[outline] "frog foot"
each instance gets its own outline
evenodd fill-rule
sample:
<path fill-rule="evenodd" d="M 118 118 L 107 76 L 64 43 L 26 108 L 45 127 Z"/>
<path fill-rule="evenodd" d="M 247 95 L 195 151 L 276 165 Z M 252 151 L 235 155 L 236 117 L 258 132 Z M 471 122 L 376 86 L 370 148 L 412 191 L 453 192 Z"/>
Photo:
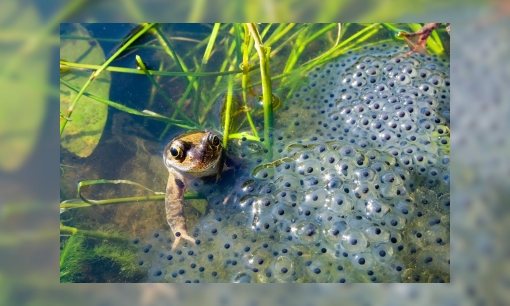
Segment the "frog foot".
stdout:
<path fill-rule="evenodd" d="M 429 55 L 426 49 L 426 45 L 428 37 L 429 37 L 433 30 L 437 28 L 441 23 L 427 23 L 419 30 L 413 33 L 399 32 L 397 35 L 403 37 L 408 46 L 410 50 L 405 56 L 409 56 L 414 53 L 422 54 L 425 55 Z"/>
<path fill-rule="evenodd" d="M 189 241 L 193 244 L 195 244 L 195 239 L 185 233 L 180 233 L 179 231 L 179 236 L 176 235 L 175 238 L 174 243 L 172 245 L 172 249 L 176 248 L 179 243 L 181 240 L 182 239 L 188 240 Z"/>

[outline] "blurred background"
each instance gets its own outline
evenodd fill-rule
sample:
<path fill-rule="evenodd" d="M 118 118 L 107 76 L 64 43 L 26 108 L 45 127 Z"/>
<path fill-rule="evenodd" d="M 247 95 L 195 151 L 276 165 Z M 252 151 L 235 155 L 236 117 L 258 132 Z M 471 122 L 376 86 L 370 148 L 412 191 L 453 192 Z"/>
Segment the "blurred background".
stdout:
<path fill-rule="evenodd" d="M 0 305 L 122 305 L 126 304 L 155 305 L 175 304 L 192 305 L 200 303 L 210 305 L 257 305 L 261 304 L 328 305 L 339 301 L 351 305 L 408 305 L 508 305 L 510 300 L 510 245 L 506 236 L 510 229 L 509 183 L 510 169 L 510 140 L 506 137 L 510 127 L 510 50 L 510 0 L 476 1 L 435 1 L 319 0 L 306 2 L 294 0 L 268 1 L 210 1 L 200 0 L 180 1 L 150 0 L 142 3 L 131 0 L 101 1 L 77 0 L 19 1 L 5 0 L 0 3 L 0 145 Z M 59 23 L 64 22 L 139 22 L 143 21 L 178 22 L 256 21 L 263 22 L 379 22 L 451 22 L 451 78 L 452 82 L 451 121 L 452 190 L 451 239 L 451 284 L 423 285 L 344 285 L 332 284 L 261 286 L 208 285 L 122 284 L 59 284 L 58 259 L 58 202 L 59 178 L 58 97 Z"/>

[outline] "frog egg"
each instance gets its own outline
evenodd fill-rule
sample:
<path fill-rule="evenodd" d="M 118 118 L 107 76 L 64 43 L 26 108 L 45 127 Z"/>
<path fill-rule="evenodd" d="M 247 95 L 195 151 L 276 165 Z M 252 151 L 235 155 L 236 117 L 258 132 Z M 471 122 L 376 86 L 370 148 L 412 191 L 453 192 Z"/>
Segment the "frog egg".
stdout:
<path fill-rule="evenodd" d="M 376 163 L 372 163 L 370 167 L 372 169 L 378 173 L 378 178 L 380 174 L 380 173 L 384 173 L 388 171 L 390 169 L 389 165 L 383 162 L 374 162 Z"/>
<path fill-rule="evenodd" d="M 258 189 L 258 193 L 262 195 L 267 195 L 274 194 L 277 189 L 277 187 L 275 184 L 271 183 L 264 183 L 260 185 Z"/>
<path fill-rule="evenodd" d="M 306 245 L 312 245 L 317 243 L 321 241 L 322 237 L 319 227 L 315 223 L 306 221 L 301 221 L 295 224 L 297 225 L 291 227 L 291 233 L 298 243 Z"/>
<path fill-rule="evenodd" d="M 355 157 L 358 152 L 352 146 L 348 145 L 344 145 L 338 148 L 338 150 L 339 154 L 344 157 Z"/>
<path fill-rule="evenodd" d="M 276 168 L 278 175 L 279 176 L 290 175 L 294 174 L 296 166 L 294 161 L 290 162 L 291 161 L 287 161 L 277 166 Z"/>
<path fill-rule="evenodd" d="M 336 189 L 340 189 L 342 186 L 342 181 L 336 173 L 336 172 L 333 168 L 333 170 L 330 169 L 325 171 L 322 178 L 323 182 L 323 185 L 328 191 L 332 191 Z"/>
<path fill-rule="evenodd" d="M 444 216 L 449 216 L 450 214 L 450 194 L 443 194 L 436 202 L 436 208 L 435 208 L 438 213 Z"/>
<path fill-rule="evenodd" d="M 402 67 L 400 67 L 402 72 L 408 75 L 409 77 L 414 78 L 418 75 L 418 73 L 416 69 L 410 65 L 404 64 L 406 65 L 402 65 Z"/>
<path fill-rule="evenodd" d="M 378 135 L 385 127 L 385 123 L 383 120 L 377 119 L 375 121 L 374 119 L 370 125 L 370 130 L 377 133 Z"/>
<path fill-rule="evenodd" d="M 314 159 L 309 159 L 301 162 L 297 162 L 296 167 L 296 172 L 300 175 L 306 176 L 317 175 L 320 173 L 322 166 L 320 162 L 318 160 Z"/>
<path fill-rule="evenodd" d="M 379 132 L 379 140 L 384 144 L 390 144 L 396 141 L 397 137 L 395 133 L 391 131 L 387 130 L 383 130 L 380 134 Z"/>
<path fill-rule="evenodd" d="M 306 191 L 304 195 L 303 204 L 309 207 L 324 207 L 326 204 L 326 200 L 328 197 L 328 191 L 321 187 L 314 187 L 316 188 L 311 188 Z"/>
<path fill-rule="evenodd" d="M 293 207 L 297 205 L 296 203 L 300 203 L 302 201 L 302 197 L 301 193 L 298 193 L 292 189 L 280 189 L 280 190 L 276 192 L 276 194 L 275 198 L 277 202 L 282 203 L 288 206 L 292 206 Z"/>
<path fill-rule="evenodd" d="M 374 180 L 377 176 L 377 174 L 373 169 L 369 168 L 364 168 L 360 169 L 357 169 L 354 173 L 356 176 L 358 181 L 361 182 L 373 182 Z"/>
<path fill-rule="evenodd" d="M 400 230 L 404 229 L 404 228 L 407 223 L 407 219 L 399 215 L 393 213 L 389 213 L 391 214 L 387 214 L 384 218 L 384 221 L 387 227 L 391 228 L 393 230 Z"/>
<path fill-rule="evenodd" d="M 402 274 L 402 282 L 407 283 L 421 283 L 427 281 L 422 277 L 421 273 L 422 275 L 421 269 L 415 268 L 407 268 Z"/>
<path fill-rule="evenodd" d="M 322 176 L 311 176 L 309 177 L 305 177 L 307 178 L 303 179 L 303 187 L 305 190 L 316 187 L 317 186 L 323 186 Z"/>
<path fill-rule="evenodd" d="M 401 85 L 406 85 L 411 83 L 411 79 L 409 75 L 406 73 L 400 73 L 394 77 L 396 84 Z"/>
<path fill-rule="evenodd" d="M 314 281 L 322 283 L 325 283 L 329 281 L 331 277 L 330 265 L 322 261 L 318 260 L 306 260 L 304 263 L 304 267 L 307 274 L 310 278 L 314 279 Z"/>
<path fill-rule="evenodd" d="M 429 283 L 450 283 L 450 277 L 448 274 L 442 273 L 433 273 L 429 275 L 426 282 Z"/>
<path fill-rule="evenodd" d="M 352 77 L 353 79 L 356 78 L 366 78 L 366 76 L 365 72 L 361 69 L 357 69 L 352 73 Z"/>
<path fill-rule="evenodd" d="M 420 129 L 428 131 L 433 131 L 435 128 L 435 124 L 431 122 L 433 121 L 427 120 L 420 120 L 419 124 L 418 125 Z"/>
<path fill-rule="evenodd" d="M 381 263 L 387 263 L 392 261 L 393 259 L 393 254 L 394 252 L 392 246 L 389 245 L 385 243 L 382 243 L 375 245 L 372 251 L 373 258 L 377 261 Z"/>
<path fill-rule="evenodd" d="M 397 66 L 393 64 L 387 63 L 385 63 L 382 69 L 382 73 L 386 75 L 388 75 L 392 72 L 396 72 L 397 68 Z"/>
<path fill-rule="evenodd" d="M 347 159 L 343 159 L 340 161 L 334 166 L 340 178 L 344 181 L 351 180 L 349 179 L 353 176 L 353 172 L 354 166 Z"/>
<path fill-rule="evenodd" d="M 257 273 L 262 273 L 271 266 L 272 255 L 270 255 L 269 251 L 265 251 L 264 249 L 256 249 L 250 252 L 249 252 L 243 256 L 243 260 L 247 268 L 249 268 L 252 272 Z"/>
<path fill-rule="evenodd" d="M 438 225 L 434 225 L 424 232 L 424 237 L 423 237 L 427 244 L 439 247 L 444 246 L 449 246 L 450 240 L 450 231 L 444 226 Z"/>
<path fill-rule="evenodd" d="M 269 221 L 267 220 L 261 220 L 261 219 L 265 214 L 266 216 L 265 211 L 267 211 L 272 208 L 275 204 L 275 200 L 273 196 L 269 195 L 265 195 L 257 198 L 257 199 L 258 200 L 253 203 L 251 211 L 253 215 L 253 219 L 252 226 L 259 226 L 261 221 Z"/>
<path fill-rule="evenodd" d="M 241 186 L 241 194 L 248 194 L 252 193 L 256 190 L 258 189 L 258 183 L 255 181 L 251 179 L 247 179 L 249 180 L 244 181 Z"/>
<path fill-rule="evenodd" d="M 375 262 L 374 258 L 371 253 L 367 252 L 360 252 L 351 257 L 351 264 L 355 270 L 360 271 L 366 271 L 373 268 L 375 264 Z"/>
<path fill-rule="evenodd" d="M 313 149 L 315 156 L 321 157 L 324 154 L 328 153 L 331 149 L 327 144 L 316 144 Z M 334 117 L 334 116 L 335 115 L 331 116 Z"/>
<path fill-rule="evenodd" d="M 340 154 L 337 152 L 332 150 L 328 150 L 328 151 L 322 153 L 319 157 L 319 159 L 324 167 L 330 167 L 338 162 L 341 158 Z"/>
<path fill-rule="evenodd" d="M 275 180 L 275 184 L 281 188 L 292 188 L 295 190 L 296 188 L 300 188 L 302 184 L 301 180 L 296 174 L 292 173 L 293 174 L 285 174 L 281 175 Z"/>
<path fill-rule="evenodd" d="M 296 160 L 297 164 L 300 164 L 305 162 L 308 160 L 317 158 L 316 157 L 315 152 L 312 150 L 303 150 L 305 151 L 296 152 L 296 156 L 298 157 Z"/>
<path fill-rule="evenodd" d="M 391 199 L 396 196 L 402 194 L 401 186 L 400 186 L 393 181 L 392 183 L 381 180 L 380 188 L 378 189 L 381 195 L 389 199 Z"/>
<path fill-rule="evenodd" d="M 328 200 L 326 203 L 326 207 L 332 211 L 339 214 L 343 215 L 347 215 L 351 213 L 354 208 L 354 204 L 351 198 L 342 190 L 335 190 L 330 192 Z"/>
<path fill-rule="evenodd" d="M 372 111 L 373 112 L 372 115 L 384 108 L 386 101 L 382 99 L 377 99 L 370 101 L 369 106 L 369 107 Z M 373 117 L 372 118 L 373 120 Z"/>
<path fill-rule="evenodd" d="M 377 76 L 381 74 L 380 68 L 373 66 L 366 69 L 365 72 L 367 76 Z"/>
<path fill-rule="evenodd" d="M 354 190 L 353 191 L 355 198 L 360 199 L 364 199 L 370 196 L 376 195 L 377 193 L 374 188 L 371 187 L 371 184 L 368 184 L 364 183 L 362 184 L 358 184 Z"/>
<path fill-rule="evenodd" d="M 352 253 L 361 252 L 365 250 L 366 250 L 369 245 L 368 241 L 364 234 L 361 232 L 354 230 L 349 229 L 342 234 L 341 245 L 347 252 Z"/>
<path fill-rule="evenodd" d="M 361 88 L 365 86 L 367 82 L 365 78 L 361 77 L 353 77 L 351 82 L 350 85 L 354 88 Z"/>
<path fill-rule="evenodd" d="M 437 74 L 432 74 L 427 80 L 427 82 L 437 87 L 442 87 L 445 85 L 445 81 L 443 77 L 441 75 Z"/>
<path fill-rule="evenodd" d="M 374 225 L 367 227 L 364 231 L 365 235 L 367 238 L 369 242 L 385 242 L 389 241 L 390 237 L 390 232 L 388 231 L 384 228 L 376 225 Z"/>
<path fill-rule="evenodd" d="M 288 256 L 278 256 L 274 262 L 271 269 L 270 274 L 275 278 L 277 282 L 282 282 L 289 283 L 293 281 L 295 277 L 296 273 L 296 265 L 292 258 Z"/>
<path fill-rule="evenodd" d="M 414 217 L 416 209 L 416 204 L 411 201 L 410 199 L 406 199 L 405 201 L 401 200 L 395 205 L 395 210 L 394 208 L 395 213 L 399 214 L 403 217 L 408 221 L 409 221 Z"/>
<path fill-rule="evenodd" d="M 324 227 L 323 232 L 323 233 L 327 241 L 332 242 L 335 246 L 339 244 L 342 238 L 343 233 L 347 230 L 348 226 L 346 222 L 342 220 L 338 220 L 337 218 L 331 218 L 333 219 L 328 222 L 327 221 Z"/>
<path fill-rule="evenodd" d="M 421 268 L 425 270 L 430 270 L 437 269 L 440 264 L 441 264 L 441 260 L 438 255 L 430 251 L 421 251 L 417 257 L 416 258 L 416 262 L 415 260 L 416 267 Z"/>
<path fill-rule="evenodd" d="M 421 79 L 428 79 L 432 74 L 430 70 L 429 69 L 421 68 L 422 69 L 418 69 L 417 73 L 418 71 L 417 77 Z"/>
<path fill-rule="evenodd" d="M 363 231 L 365 228 L 371 225 L 371 222 L 361 214 L 357 213 L 353 213 L 348 217 L 347 222 L 349 226 L 351 229 Z"/>
<path fill-rule="evenodd" d="M 252 206 L 254 202 L 258 200 L 258 197 L 249 194 L 244 196 L 240 199 L 240 207 L 245 208 L 243 207 Z"/>
<path fill-rule="evenodd" d="M 388 120 L 390 121 L 386 122 L 386 128 L 389 130 L 394 132 L 395 133 L 399 133 L 400 131 L 400 124 L 399 120 L 392 119 L 394 120 Z"/>
<path fill-rule="evenodd" d="M 370 197 L 366 199 L 359 202 L 363 203 L 363 205 L 360 210 L 366 215 L 366 217 L 378 220 L 383 218 L 390 210 L 391 209 L 389 205 L 382 202 L 373 197 Z"/>
<path fill-rule="evenodd" d="M 243 271 L 235 274 L 234 275 L 230 280 L 230 283 L 250 283 L 254 282 L 255 276 L 254 278 L 254 273 L 253 273 L 250 271 Z"/>
<path fill-rule="evenodd" d="M 292 216 L 293 212 L 293 210 L 292 206 L 286 205 L 282 203 L 278 202 L 280 203 L 277 203 L 272 207 L 271 212 L 272 216 L 279 220 L 284 220 Z"/>
<path fill-rule="evenodd" d="M 359 282 L 358 280 L 354 278 L 352 271 L 348 268 L 349 264 L 346 265 L 345 263 L 338 264 L 334 263 L 330 270 L 331 272 L 331 277 L 330 282 L 346 283 L 347 282 Z"/>
<path fill-rule="evenodd" d="M 253 177 L 260 179 L 271 179 L 274 177 L 275 173 L 275 168 L 270 165 L 264 165 L 256 168 L 252 174 Z"/>

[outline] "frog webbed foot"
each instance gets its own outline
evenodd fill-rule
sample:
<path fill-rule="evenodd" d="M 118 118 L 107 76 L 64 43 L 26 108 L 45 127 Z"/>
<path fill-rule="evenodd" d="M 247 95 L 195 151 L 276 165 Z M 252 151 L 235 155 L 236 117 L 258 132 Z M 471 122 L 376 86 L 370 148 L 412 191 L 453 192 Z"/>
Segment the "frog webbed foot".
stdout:
<path fill-rule="evenodd" d="M 403 37 L 410 50 L 406 55 L 408 56 L 414 53 L 428 55 L 426 48 L 427 44 L 427 40 L 433 30 L 437 28 L 441 23 L 427 23 L 419 30 L 413 33 L 399 32 L 398 35 Z"/>

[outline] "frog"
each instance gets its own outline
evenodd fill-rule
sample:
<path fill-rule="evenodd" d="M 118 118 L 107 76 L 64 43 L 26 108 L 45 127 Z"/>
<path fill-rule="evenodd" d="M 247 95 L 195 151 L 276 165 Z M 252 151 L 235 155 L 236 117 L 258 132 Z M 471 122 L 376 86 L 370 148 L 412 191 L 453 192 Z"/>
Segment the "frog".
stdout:
<path fill-rule="evenodd" d="M 192 179 L 216 176 L 217 181 L 223 169 L 225 155 L 221 140 L 218 134 L 213 131 L 207 130 L 189 132 L 179 135 L 168 143 L 164 150 L 163 157 L 163 161 L 169 173 L 166 189 L 165 199 L 166 219 L 175 237 L 172 249 L 176 247 L 182 239 L 186 240 L 193 244 L 196 244 L 195 239 L 188 235 L 187 231 L 186 220 L 184 213 L 184 194 L 187 185 Z"/>

